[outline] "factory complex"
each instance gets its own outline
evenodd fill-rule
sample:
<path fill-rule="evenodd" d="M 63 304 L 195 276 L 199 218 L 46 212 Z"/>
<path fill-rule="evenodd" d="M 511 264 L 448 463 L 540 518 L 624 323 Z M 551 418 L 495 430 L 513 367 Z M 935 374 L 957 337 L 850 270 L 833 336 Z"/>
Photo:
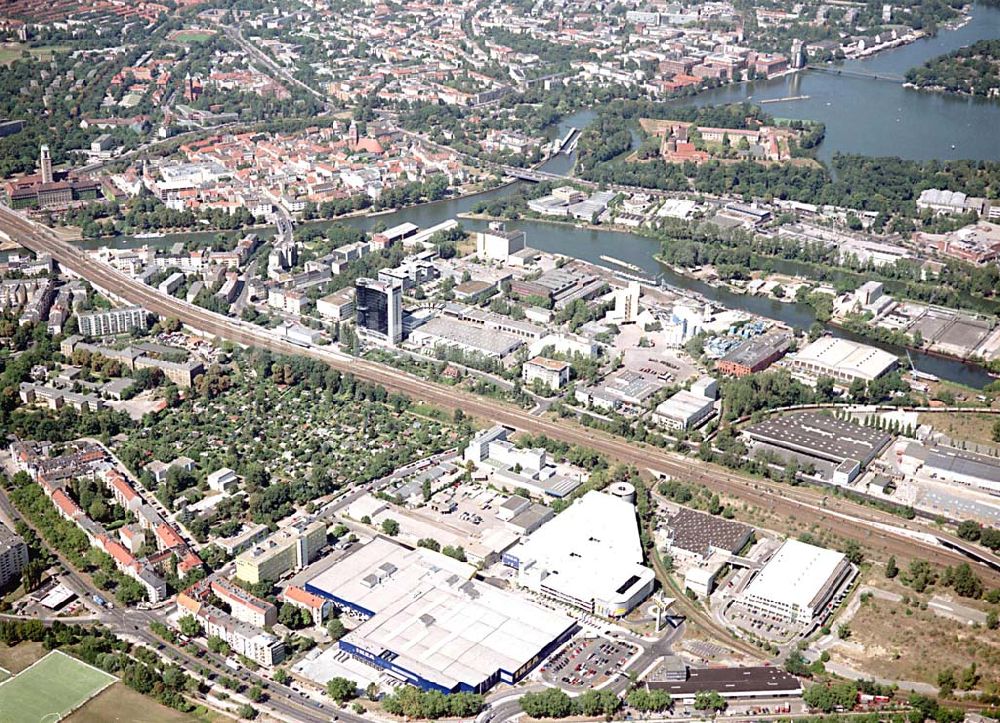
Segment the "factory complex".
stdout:
<path fill-rule="evenodd" d="M 571 618 L 496 587 L 474 580 L 475 567 L 426 548 L 412 550 L 377 536 L 306 583 L 306 591 L 332 602 L 361 623 L 337 643 L 340 651 L 399 680 L 425 689 L 445 692 L 482 692 L 499 682 L 513 683 L 524 677 L 534 666 L 572 636 L 578 627 Z"/>

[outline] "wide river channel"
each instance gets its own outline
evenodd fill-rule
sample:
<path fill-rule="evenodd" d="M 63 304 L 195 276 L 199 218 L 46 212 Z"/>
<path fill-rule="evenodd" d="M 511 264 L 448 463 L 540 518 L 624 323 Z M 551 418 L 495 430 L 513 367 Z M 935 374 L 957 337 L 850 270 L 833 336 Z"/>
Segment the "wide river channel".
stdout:
<path fill-rule="evenodd" d="M 833 72 L 810 70 L 772 80 L 730 85 L 677 103 L 702 105 L 808 96 L 804 99 L 765 104 L 768 113 L 780 117 L 818 120 L 826 124 L 826 135 L 818 156 L 827 161 L 837 152 L 916 159 L 949 159 L 1000 160 L 1000 102 L 942 95 L 903 88 L 901 82 L 835 73 L 837 69 L 899 75 L 928 59 L 985 38 L 1000 38 L 1000 9 L 976 4 L 970 21 L 956 30 L 942 30 L 937 36 L 884 52 L 872 58 L 843 63 Z M 722 305 L 780 321 L 798 329 L 806 329 L 816 320 L 810 306 L 782 303 L 766 298 L 738 295 L 679 274 L 653 259 L 659 248 L 656 241 L 636 234 L 578 228 L 570 225 L 521 220 L 509 225 L 525 230 L 530 247 L 602 264 L 602 254 L 633 264 L 671 285 L 692 291 Z M 511 192 L 511 185 L 482 195 L 429 204 L 378 216 L 350 219 L 348 223 L 367 229 L 379 222 L 391 226 L 408 220 L 424 229 L 468 211 L 482 200 Z M 914 362 L 921 371 L 979 389 L 993 380 L 980 366 L 911 351 Z M 86 247 L 112 246 L 165 245 L 194 238 L 211 239 L 215 234 L 203 233 L 142 240 L 127 238 L 83 242 Z M 551 137 L 563 136 L 570 127 L 584 128 L 594 116 L 594 110 L 585 110 L 564 118 L 550 133 Z M 560 154 L 545 164 L 546 170 L 564 173 L 572 167 L 573 157 Z M 465 219 L 462 223 L 469 230 L 482 229 L 485 223 Z M 905 357 L 903 348 L 883 347 Z M 852 337 L 841 330 L 831 329 L 835 335 Z"/>

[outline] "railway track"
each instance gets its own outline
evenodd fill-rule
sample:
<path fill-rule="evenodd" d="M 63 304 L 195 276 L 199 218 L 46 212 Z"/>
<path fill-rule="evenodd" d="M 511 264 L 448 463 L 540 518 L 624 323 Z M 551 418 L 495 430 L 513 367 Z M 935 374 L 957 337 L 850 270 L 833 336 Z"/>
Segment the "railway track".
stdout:
<path fill-rule="evenodd" d="M 678 591 L 672 586 L 668 587 L 669 572 L 665 568 L 658 555 L 654 553 L 650 556 L 656 576 L 660 580 L 663 587 L 676 594 L 673 605 L 677 611 L 683 614 L 687 622 L 701 629 L 716 641 L 724 646 L 742 653 L 756 660 L 767 659 L 771 658 L 765 652 L 741 638 L 737 637 L 714 619 L 711 614 L 695 603 L 687 598 L 683 591 Z"/>
<path fill-rule="evenodd" d="M 971 561 L 967 555 L 929 542 L 872 526 L 876 524 L 899 526 L 945 538 L 958 547 L 967 543 L 916 521 L 905 522 L 892 514 L 842 499 L 830 498 L 824 507 L 825 492 L 743 477 L 721 467 L 679 457 L 660 449 L 632 443 L 606 433 L 584 427 L 572 421 L 533 417 L 510 405 L 437 384 L 402 371 L 320 347 L 304 347 L 284 340 L 267 330 L 167 296 L 89 257 L 84 251 L 58 238 L 50 229 L 0 205 L 0 228 L 18 243 L 38 253 L 48 253 L 64 267 L 117 296 L 164 317 L 174 317 L 198 331 L 249 346 L 265 348 L 278 353 L 307 356 L 391 390 L 450 410 L 461 409 L 464 413 L 527 432 L 590 448 L 614 460 L 635 466 L 641 471 L 652 471 L 706 486 L 718 493 L 827 530 L 836 535 L 859 540 L 903 561 L 920 557 L 945 566 Z M 975 568 L 987 584 L 1000 587 L 1000 559 L 997 570 L 978 562 Z M 850 517 L 832 516 L 832 510 Z"/>

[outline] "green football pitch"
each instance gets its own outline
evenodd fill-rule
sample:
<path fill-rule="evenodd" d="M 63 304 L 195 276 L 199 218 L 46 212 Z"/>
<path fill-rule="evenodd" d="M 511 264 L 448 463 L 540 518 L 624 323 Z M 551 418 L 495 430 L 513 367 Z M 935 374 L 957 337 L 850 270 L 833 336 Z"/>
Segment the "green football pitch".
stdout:
<path fill-rule="evenodd" d="M 115 677 L 58 651 L 53 651 L 29 667 L 0 684 L 0 723 L 53 723 L 63 718 L 99 692 L 116 681 Z"/>

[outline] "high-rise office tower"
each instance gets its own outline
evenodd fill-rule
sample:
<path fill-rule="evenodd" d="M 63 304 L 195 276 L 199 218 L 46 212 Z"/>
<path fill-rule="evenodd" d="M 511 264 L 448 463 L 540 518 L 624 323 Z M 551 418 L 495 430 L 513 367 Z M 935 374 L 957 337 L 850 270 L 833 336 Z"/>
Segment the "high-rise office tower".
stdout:
<path fill-rule="evenodd" d="M 402 286 L 397 282 L 390 282 L 367 278 L 359 278 L 356 282 L 356 291 L 355 308 L 357 329 L 362 335 L 370 336 L 394 345 L 402 340 Z"/>

